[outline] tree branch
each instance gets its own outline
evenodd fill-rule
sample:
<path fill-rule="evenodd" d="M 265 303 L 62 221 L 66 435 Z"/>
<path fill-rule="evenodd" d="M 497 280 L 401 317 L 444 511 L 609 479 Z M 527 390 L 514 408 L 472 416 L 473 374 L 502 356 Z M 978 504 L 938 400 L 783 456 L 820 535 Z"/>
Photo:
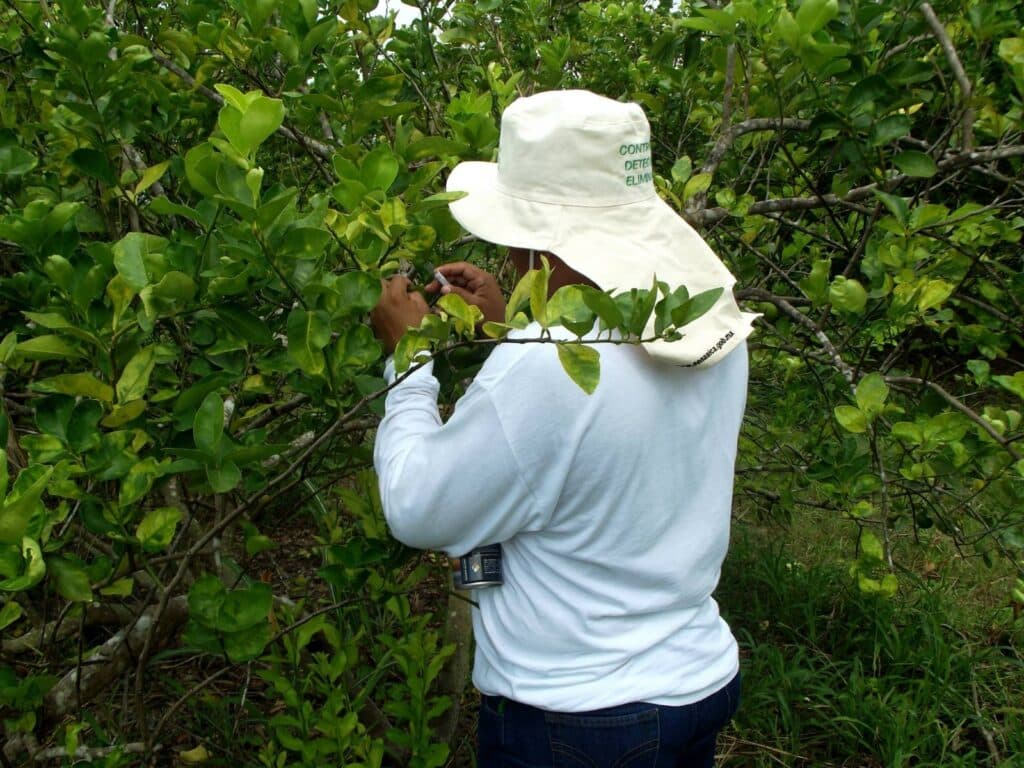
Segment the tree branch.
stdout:
<path fill-rule="evenodd" d="M 962 143 L 965 150 L 970 151 L 973 147 L 973 133 L 974 111 L 970 103 L 972 96 L 972 86 L 961 63 L 954 47 L 944 27 L 936 15 L 931 5 L 927 2 L 923 2 L 920 7 L 923 14 L 928 24 L 943 50 L 960 88 L 964 107 L 964 111 L 961 122 Z"/>
<path fill-rule="evenodd" d="M 772 303 L 811 333 L 831 359 L 835 368 L 841 373 L 851 387 L 857 378 L 852 367 L 844 361 L 841 355 L 826 334 L 818 328 L 812 320 L 784 299 L 764 290 L 755 288 L 749 288 L 736 291 L 736 300 L 751 298 Z"/>
<path fill-rule="evenodd" d="M 760 201 L 748 206 L 747 215 L 755 215 L 814 209 L 836 204 L 850 206 L 871 196 L 874 190 L 889 190 L 912 177 L 900 173 L 883 183 L 874 183 L 854 188 L 842 197 L 832 194 L 810 197 L 799 197 L 779 198 Z M 1024 156 L 1024 144 L 1002 147 L 989 147 L 967 152 L 947 152 L 943 160 L 937 163 L 939 170 L 944 171 L 1005 159 Z M 687 217 L 701 226 L 717 223 L 731 215 L 725 208 L 717 207 L 701 211 L 687 212 Z"/>

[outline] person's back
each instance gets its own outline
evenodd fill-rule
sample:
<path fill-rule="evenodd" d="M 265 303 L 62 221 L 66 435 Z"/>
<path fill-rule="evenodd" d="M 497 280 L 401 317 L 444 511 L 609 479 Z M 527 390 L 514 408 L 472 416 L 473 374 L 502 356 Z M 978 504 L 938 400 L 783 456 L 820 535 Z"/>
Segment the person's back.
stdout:
<path fill-rule="evenodd" d="M 638 700 L 674 705 L 689 704 L 719 689 L 737 673 L 736 644 L 711 597 L 728 544 L 733 468 L 746 391 L 747 357 L 743 346 L 712 369 L 685 369 L 657 363 L 636 346 L 600 344 L 601 376 L 596 392 L 588 396 L 566 376 L 551 345 L 508 344 L 495 351 L 474 382 L 493 402 L 536 512 L 531 527 L 504 541 L 505 587 L 479 592 L 480 610 L 476 615 L 477 654 L 474 681 L 481 690 L 552 710 L 583 711 Z M 516 335 L 537 336 L 534 326 Z"/>

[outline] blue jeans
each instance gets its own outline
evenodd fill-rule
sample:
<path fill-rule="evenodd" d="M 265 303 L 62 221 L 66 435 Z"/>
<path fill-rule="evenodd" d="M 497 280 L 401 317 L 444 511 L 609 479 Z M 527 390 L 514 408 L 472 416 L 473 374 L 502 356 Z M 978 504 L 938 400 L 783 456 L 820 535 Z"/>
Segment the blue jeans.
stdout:
<path fill-rule="evenodd" d="M 478 768 L 708 768 L 713 767 L 717 734 L 730 720 L 738 707 L 740 695 L 740 678 L 738 674 L 728 685 L 705 699 L 690 705 L 673 707 L 644 703 L 633 703 L 589 712 L 573 713 L 549 712 L 499 697 L 482 696 L 478 723 Z"/>

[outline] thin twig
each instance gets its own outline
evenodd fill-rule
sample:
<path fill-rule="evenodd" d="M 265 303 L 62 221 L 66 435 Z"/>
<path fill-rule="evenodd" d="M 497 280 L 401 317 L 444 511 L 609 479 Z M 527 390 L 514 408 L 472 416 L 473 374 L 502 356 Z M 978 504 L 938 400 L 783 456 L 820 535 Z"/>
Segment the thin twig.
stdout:
<path fill-rule="evenodd" d="M 970 104 L 972 96 L 972 86 L 962 65 L 950 38 L 931 5 L 927 2 L 923 2 L 920 7 L 927 22 L 943 50 L 960 88 L 964 106 L 964 110 L 961 122 L 962 142 L 964 150 L 970 151 L 973 147 L 973 133 L 974 111 Z"/>
<path fill-rule="evenodd" d="M 951 405 L 969 418 L 982 428 L 1003 448 L 1016 460 L 1024 458 L 1005 437 L 998 432 L 990 423 L 938 384 L 922 378 L 906 376 L 888 376 L 884 378 L 888 384 L 926 386 Z"/>
<path fill-rule="evenodd" d="M 853 369 L 843 358 L 826 334 L 816 326 L 812 320 L 784 299 L 762 289 L 748 288 L 736 292 L 737 300 L 750 298 L 773 303 L 782 311 L 801 325 L 811 333 L 831 359 L 835 368 L 839 371 L 852 387 L 856 379 L 856 375 Z"/>

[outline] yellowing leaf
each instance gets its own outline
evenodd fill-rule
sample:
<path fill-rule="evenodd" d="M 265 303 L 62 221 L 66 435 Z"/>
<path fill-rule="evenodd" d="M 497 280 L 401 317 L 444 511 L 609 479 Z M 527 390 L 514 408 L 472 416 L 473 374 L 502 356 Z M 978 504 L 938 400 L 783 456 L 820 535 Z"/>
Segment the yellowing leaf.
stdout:
<path fill-rule="evenodd" d="M 177 755 L 181 761 L 187 764 L 198 764 L 204 762 L 209 759 L 210 755 L 208 751 L 202 744 L 190 750 L 181 752 Z"/>
<path fill-rule="evenodd" d="M 155 365 L 155 347 L 151 345 L 140 350 L 126 364 L 116 385 L 117 401 L 122 404 L 141 398 L 145 393 L 148 386 L 150 376 Z"/>
<path fill-rule="evenodd" d="M 589 395 L 595 391 L 600 379 L 600 362 L 598 352 L 591 347 L 576 343 L 559 343 L 557 347 L 559 359 L 565 371 L 575 383 Z"/>
<path fill-rule="evenodd" d="M 134 188 L 134 194 L 136 197 L 157 182 L 166 171 L 171 161 L 164 161 L 146 169 L 139 181 Z"/>
<path fill-rule="evenodd" d="M 703 172 L 696 174 L 689 178 L 684 187 L 682 195 L 684 202 L 696 195 L 706 191 L 711 186 L 712 176 L 710 173 Z"/>
<path fill-rule="evenodd" d="M 60 394 L 90 397 L 108 403 L 112 402 L 114 393 L 113 388 L 95 378 L 92 374 L 84 373 L 75 373 L 73 374 L 63 374 L 34 382 L 30 388 L 35 391 L 50 394 Z"/>

